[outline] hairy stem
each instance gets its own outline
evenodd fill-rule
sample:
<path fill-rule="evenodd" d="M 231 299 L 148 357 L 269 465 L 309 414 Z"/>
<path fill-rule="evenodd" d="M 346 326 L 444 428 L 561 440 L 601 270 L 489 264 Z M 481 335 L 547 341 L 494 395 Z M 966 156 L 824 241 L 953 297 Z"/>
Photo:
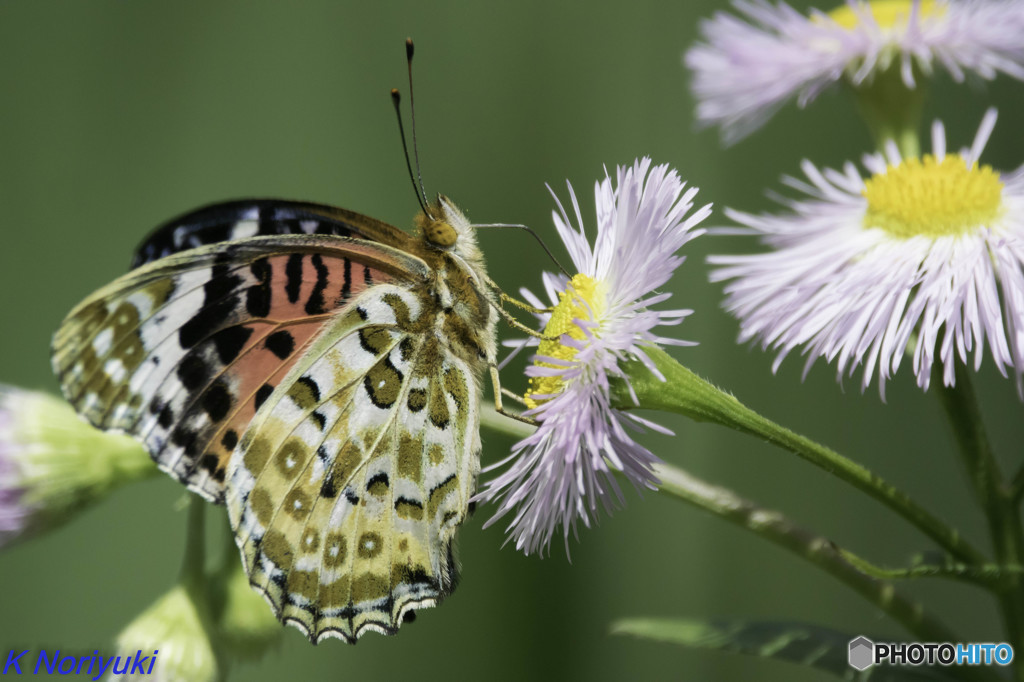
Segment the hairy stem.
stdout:
<path fill-rule="evenodd" d="M 710 512 L 791 552 L 820 569 L 850 588 L 898 622 L 921 642 L 956 642 L 964 640 L 926 610 L 923 605 L 898 592 L 892 583 L 869 575 L 849 559 L 849 554 L 827 539 L 791 521 L 781 513 L 761 507 L 738 496 L 730 490 L 709 484 L 669 465 L 661 464 L 656 467 L 656 473 L 661 482 L 659 488 L 661 492 Z M 963 680 L 996 680 L 1000 678 L 990 670 L 978 667 L 961 666 L 947 670 Z"/>
<path fill-rule="evenodd" d="M 963 641 L 944 624 L 926 611 L 922 605 L 899 593 L 890 582 L 868 574 L 863 568 L 871 567 L 878 572 L 884 571 L 836 546 L 829 540 L 795 524 L 780 513 L 763 508 L 738 496 L 730 490 L 709 484 L 667 464 L 659 464 L 654 470 L 659 482 L 659 491 L 716 515 L 800 556 L 849 587 L 890 616 L 922 641 Z M 527 437 L 534 428 L 500 415 L 490 406 L 483 406 L 480 425 L 516 438 Z M 988 669 L 964 666 L 949 670 L 960 679 L 977 681 L 1000 679 Z"/>
<path fill-rule="evenodd" d="M 956 363 L 954 386 L 943 386 L 942 371 L 938 364 L 933 370 L 932 380 L 954 434 L 975 497 L 985 515 L 998 564 L 1021 566 L 1024 561 L 1024 538 L 1018 504 L 1011 487 L 1004 485 L 1002 473 L 992 451 L 983 423 L 982 415 L 970 378 L 969 372 L 962 364 Z M 1009 641 L 1018 652 L 1024 650 L 1024 578 L 1019 571 L 1006 570 L 994 589 Z M 1017 664 L 1015 668 L 1016 680 L 1024 680 L 1024 665 Z"/>
<path fill-rule="evenodd" d="M 956 531 L 902 492 L 866 468 L 834 451 L 765 418 L 684 367 L 659 348 L 653 347 L 645 351 L 666 380 L 659 379 L 638 359 L 625 364 L 637 403 L 622 382 L 616 388 L 616 406 L 624 409 L 634 407 L 663 410 L 684 415 L 696 420 L 713 422 L 765 440 L 791 452 L 874 498 L 916 527 L 959 561 L 970 564 L 992 563 Z"/>

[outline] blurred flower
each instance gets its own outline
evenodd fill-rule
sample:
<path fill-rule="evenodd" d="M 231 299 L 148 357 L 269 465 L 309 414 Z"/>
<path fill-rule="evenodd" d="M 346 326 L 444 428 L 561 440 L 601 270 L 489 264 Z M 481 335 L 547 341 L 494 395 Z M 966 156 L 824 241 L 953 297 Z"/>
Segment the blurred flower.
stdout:
<path fill-rule="evenodd" d="M 707 205 L 687 218 L 696 189 L 686 191 L 676 172 L 645 159 L 617 170 L 616 184 L 608 177 L 596 184 L 597 234 L 593 248 L 586 237 L 576 196 L 569 185 L 577 228 L 561 204 L 553 219 L 579 273 L 572 278 L 544 273 L 545 288 L 555 311 L 542 316 L 545 336 L 558 338 L 541 341 L 534 365 L 526 371 L 531 378 L 527 413 L 539 423 L 537 431 L 514 446 L 511 457 L 489 469 L 513 462 L 507 471 L 487 483 L 477 498 L 483 501 L 502 500 L 499 509 L 488 525 L 515 510 L 509 529 L 517 548 L 528 554 L 548 547 L 557 526 L 562 526 L 567 547 L 570 527 L 575 532 L 577 520 L 588 526 L 599 502 L 608 513 L 623 498 L 614 472 L 622 472 L 635 486 L 653 487 L 656 482 L 651 468 L 658 458 L 631 438 L 629 430 L 666 430 L 635 415 L 612 407 L 609 391 L 612 379 L 629 380 L 619 368 L 620 361 L 636 357 L 664 381 L 643 349 L 657 343 L 682 345 L 687 343 L 655 335 L 656 326 L 679 324 L 692 310 L 655 311 L 649 308 L 670 298 L 668 293 L 654 293 L 685 259 L 674 252 L 700 233 L 690 230 L 711 212 Z M 527 290 L 522 294 L 537 307 L 544 305 Z"/>
<path fill-rule="evenodd" d="M 937 0 L 876 0 L 867 3 L 853 0 L 826 14 L 813 9 L 809 18 L 783 2 L 773 5 L 763 0 L 733 0 L 735 8 L 745 19 L 721 12 L 700 24 L 703 40 L 688 51 L 683 61 L 694 73 L 692 88 L 698 100 L 697 117 L 700 124 L 721 126 L 724 141 L 731 144 L 757 129 L 794 95 L 802 108 L 822 91 L 845 75 L 855 87 L 868 86 L 880 72 L 897 68 L 906 88 L 915 88 L 914 66 L 928 76 L 938 64 L 960 83 L 968 72 L 992 80 L 999 71 L 1024 80 L 1024 3 L 1017 0 L 967 0 L 956 2 Z"/>
<path fill-rule="evenodd" d="M 741 320 L 740 341 L 758 338 L 764 347 L 780 349 L 773 370 L 794 347 L 803 346 L 807 359 L 805 372 L 819 356 L 836 362 L 839 378 L 863 365 L 862 389 L 870 383 L 877 365 L 883 399 L 885 381 L 894 374 L 909 347 L 918 385 L 926 390 L 935 359 L 942 361 L 944 385 L 953 385 L 955 358 L 965 362 L 973 350 L 975 369 L 980 366 L 986 344 L 1000 373 L 1012 369 L 1019 383 L 1024 361 L 1024 167 L 1006 176 L 977 161 L 996 121 L 995 110 L 987 112 L 970 149 L 947 155 L 944 129 L 938 121 L 932 128 L 932 155 L 904 160 L 892 143 L 882 154 L 865 155 L 863 164 L 873 174 L 865 181 L 850 162 L 841 173 L 827 168 L 823 173 L 806 160 L 802 167 L 810 184 L 787 177 L 786 182 L 810 199 L 782 201 L 791 210 L 781 215 L 754 215 L 727 210 L 743 233 L 759 235 L 772 250 L 761 254 L 711 257 L 710 262 L 719 266 L 711 280 L 728 280 L 726 307 Z"/>
<path fill-rule="evenodd" d="M 258 660 L 281 640 L 284 630 L 274 615 L 266 600 L 250 586 L 249 578 L 244 570 L 232 538 L 228 553 L 220 571 L 212 577 L 211 583 L 218 615 L 217 622 L 218 640 L 235 660 Z"/>
<path fill-rule="evenodd" d="M 108 679 L 112 682 L 127 680 L 147 680 L 159 682 L 214 682 L 222 679 L 209 635 L 209 622 L 201 599 L 195 599 L 185 584 L 179 584 L 163 596 L 133 621 L 117 638 L 118 659 L 113 663 Z M 136 664 L 139 657 L 150 656 L 150 661 L 143 667 Z"/>
<path fill-rule="evenodd" d="M 79 507 L 101 498 L 117 485 L 149 475 L 157 470 L 148 455 L 137 442 L 126 436 L 101 432 L 83 421 L 66 402 L 47 394 L 0 385 L 0 548 L 16 539 L 56 525 L 70 518 Z"/>

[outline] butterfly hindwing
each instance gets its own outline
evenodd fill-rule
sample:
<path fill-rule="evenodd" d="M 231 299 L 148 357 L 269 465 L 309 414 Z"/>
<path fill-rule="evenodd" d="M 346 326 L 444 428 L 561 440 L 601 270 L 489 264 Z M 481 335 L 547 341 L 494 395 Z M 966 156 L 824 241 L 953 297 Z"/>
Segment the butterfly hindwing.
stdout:
<path fill-rule="evenodd" d="M 438 603 L 454 588 L 457 576 L 453 545 L 456 528 L 463 521 L 479 468 L 478 393 L 473 369 L 426 332 L 435 311 L 433 300 L 397 286 L 381 285 L 361 294 L 313 344 L 245 434 L 230 465 L 227 501 L 230 517 L 253 584 L 265 594 L 281 618 L 297 625 L 314 641 L 333 635 L 353 642 L 367 629 L 393 634 L 409 611 Z"/>
<path fill-rule="evenodd" d="M 54 337 L 53 362 L 66 398 L 97 427 L 122 431 L 140 438 L 161 467 L 209 499 L 221 500 L 228 457 L 258 408 L 335 311 L 372 285 L 395 280 L 411 286 L 426 276 L 426 266 L 419 259 L 392 248 L 358 239 L 304 235 L 254 238 L 179 252 L 137 269 L 94 294 L 72 311 Z"/>

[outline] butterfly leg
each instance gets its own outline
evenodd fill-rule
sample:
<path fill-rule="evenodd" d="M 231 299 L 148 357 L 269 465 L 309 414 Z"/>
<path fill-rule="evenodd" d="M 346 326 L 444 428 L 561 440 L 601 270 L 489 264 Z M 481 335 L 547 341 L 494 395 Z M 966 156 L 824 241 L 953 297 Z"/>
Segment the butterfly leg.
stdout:
<path fill-rule="evenodd" d="M 505 397 L 509 398 L 523 406 L 528 408 L 528 406 L 523 397 L 506 388 L 502 387 L 501 392 Z"/>
<path fill-rule="evenodd" d="M 539 308 L 507 294 L 501 289 L 499 285 L 488 276 L 484 274 L 484 279 L 486 283 L 493 291 L 497 293 L 502 301 L 507 302 L 521 309 L 534 314 L 543 314 L 553 312 L 554 307 Z"/>
<path fill-rule="evenodd" d="M 486 300 L 489 306 L 493 309 L 512 327 L 535 338 L 542 340 L 557 340 L 558 337 L 548 336 L 534 330 L 520 322 L 490 295 L 486 295 L 477 288 L 476 290 L 481 293 Z M 501 300 L 506 300 L 515 301 L 518 306 L 522 303 L 505 294 L 498 288 L 496 283 L 485 276 L 485 283 L 500 294 Z M 550 312 L 546 310 L 534 309 L 538 313 Z M 533 307 L 523 303 L 520 307 L 524 306 L 528 309 Z"/>
<path fill-rule="evenodd" d="M 493 362 L 489 366 L 493 389 L 495 409 L 498 413 L 521 422 L 534 426 L 538 425 L 536 421 L 530 418 L 505 410 L 503 406 L 501 396 L 506 390 L 501 387 L 500 383 L 500 379 L 497 367 Z"/>
<path fill-rule="evenodd" d="M 501 300 L 509 303 L 521 309 L 534 314 L 543 314 L 553 312 L 554 307 L 538 308 L 509 295 L 504 292 L 499 290 L 499 293 Z"/>
<path fill-rule="evenodd" d="M 518 330 L 540 340 L 557 340 L 559 336 L 549 336 L 534 330 L 518 321 L 513 315 L 499 306 L 492 304 L 492 306 L 502 317 L 509 325 Z"/>

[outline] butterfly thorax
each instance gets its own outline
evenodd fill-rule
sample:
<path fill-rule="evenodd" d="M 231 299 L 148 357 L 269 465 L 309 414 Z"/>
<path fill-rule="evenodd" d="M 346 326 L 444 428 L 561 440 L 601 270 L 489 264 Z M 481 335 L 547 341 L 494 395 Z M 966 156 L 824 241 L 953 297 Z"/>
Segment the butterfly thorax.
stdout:
<path fill-rule="evenodd" d="M 422 293 L 424 309 L 436 311 L 435 331 L 440 342 L 473 367 L 482 368 L 487 361 L 493 359 L 495 351 L 495 327 L 497 316 L 494 310 L 496 304 L 487 285 L 487 277 L 472 225 L 447 197 L 441 196 L 427 208 L 429 213 L 420 212 L 415 220 L 421 240 L 418 256 L 428 263 L 434 279 Z"/>

